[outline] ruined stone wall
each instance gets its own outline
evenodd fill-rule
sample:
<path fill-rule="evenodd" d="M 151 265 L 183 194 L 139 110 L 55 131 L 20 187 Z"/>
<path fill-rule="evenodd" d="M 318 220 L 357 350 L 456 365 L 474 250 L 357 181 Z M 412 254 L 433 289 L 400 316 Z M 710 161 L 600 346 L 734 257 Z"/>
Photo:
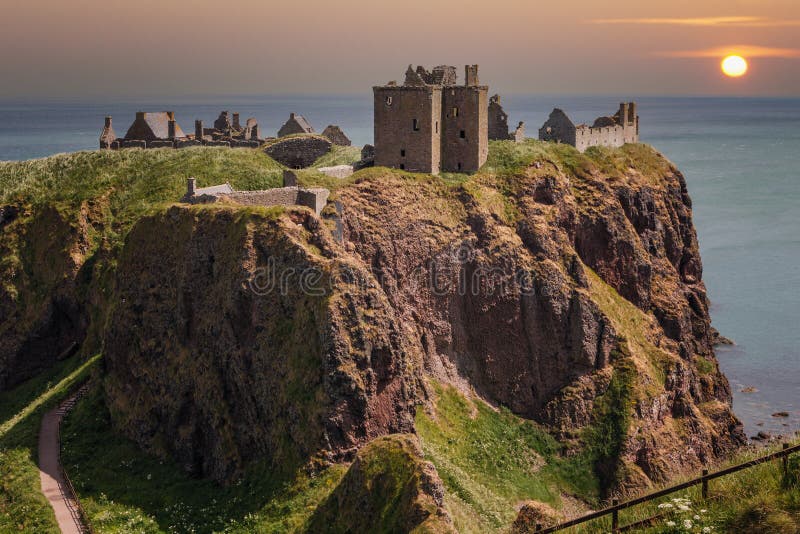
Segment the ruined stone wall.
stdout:
<path fill-rule="evenodd" d="M 290 168 L 296 169 L 309 167 L 318 159 L 330 151 L 332 144 L 329 140 L 323 137 L 315 135 L 310 135 L 306 136 L 291 137 L 279 140 L 269 145 L 264 149 L 265 153 L 280 163 Z"/>
<path fill-rule="evenodd" d="M 582 153 L 591 146 L 621 147 L 625 142 L 624 137 L 625 129 L 620 125 L 615 126 L 593 127 L 581 127 L 576 129 L 576 136 L 575 147 Z"/>
<path fill-rule="evenodd" d="M 297 205 L 299 188 L 295 187 L 285 187 L 272 189 L 256 191 L 238 191 L 226 194 L 222 197 L 242 205 L 265 206 L 281 205 L 286 206 Z"/>
<path fill-rule="evenodd" d="M 285 187 L 258 191 L 237 191 L 220 195 L 220 199 L 226 199 L 241 205 L 262 206 L 291 206 L 298 205 L 310 208 L 318 215 L 325 206 L 330 193 L 328 189 L 318 188 L 312 188 L 308 189 L 295 187 Z"/>
<path fill-rule="evenodd" d="M 448 172 L 476 172 L 486 161 L 488 154 L 488 86 L 454 86 L 443 88 L 442 166 L 442 170 Z"/>
<path fill-rule="evenodd" d="M 442 88 L 437 86 L 374 86 L 374 119 L 375 165 L 398 168 L 416 172 L 437 174 L 440 168 L 441 154 L 441 136 Z"/>
<path fill-rule="evenodd" d="M 546 141 L 564 143 L 576 146 L 576 128 L 574 124 L 562 110 L 558 109 L 554 109 L 547 120 L 539 131 L 539 140 Z"/>
<path fill-rule="evenodd" d="M 488 115 L 488 136 L 490 140 L 504 140 L 509 139 L 509 135 L 508 116 L 501 105 L 499 95 L 494 95 L 489 102 Z"/>

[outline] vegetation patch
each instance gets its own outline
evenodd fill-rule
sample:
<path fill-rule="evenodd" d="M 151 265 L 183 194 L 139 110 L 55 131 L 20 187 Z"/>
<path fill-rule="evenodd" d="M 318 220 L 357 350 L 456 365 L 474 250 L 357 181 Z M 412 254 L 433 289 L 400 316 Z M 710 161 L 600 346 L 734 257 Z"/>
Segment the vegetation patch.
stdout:
<path fill-rule="evenodd" d="M 59 534 L 59 530 L 52 509 L 40 489 L 40 477 L 38 469 L 38 432 L 43 414 L 65 398 L 75 386 L 88 376 L 99 357 L 83 362 L 76 357 L 59 363 L 40 375 L 0 395 L 0 532 L 23 532 L 35 534 L 46 533 Z"/>
<path fill-rule="evenodd" d="M 530 421 L 517 417 L 505 408 L 495 409 L 479 399 L 469 399 L 453 387 L 432 383 L 436 398 L 430 414 L 422 408 L 417 411 L 416 426 L 425 455 L 436 467 L 447 491 L 446 501 L 459 532 L 496 532 L 508 528 L 516 517 L 518 505 L 523 501 L 534 500 L 552 505 L 557 509 L 562 507 L 561 494 L 566 493 L 590 499 L 597 495 L 598 487 L 586 455 L 579 454 L 567 457 L 561 445 L 542 428 Z"/>
<path fill-rule="evenodd" d="M 289 473 L 279 473 L 264 466 L 257 466 L 250 470 L 243 479 L 229 486 L 221 486 L 211 481 L 193 478 L 172 461 L 159 459 L 141 452 L 135 444 L 113 430 L 102 392 L 97 388 L 81 401 L 67 418 L 62 429 L 62 461 L 74 484 L 93 527 L 98 534 L 134 532 L 148 534 L 180 532 L 212 533 L 302 532 L 307 530 L 306 524 L 316 506 L 325 499 L 336 486 L 346 470 L 347 465 L 334 465 L 321 470 L 303 469 Z"/>
<path fill-rule="evenodd" d="M 410 435 L 391 435 L 377 438 L 362 449 L 337 488 L 316 511 L 310 525 L 310 531 L 347 534 L 353 532 L 387 533 L 402 532 L 449 532 L 450 528 L 446 520 L 437 514 L 438 508 L 433 498 L 422 490 L 428 482 L 424 464 L 414 436 Z"/>

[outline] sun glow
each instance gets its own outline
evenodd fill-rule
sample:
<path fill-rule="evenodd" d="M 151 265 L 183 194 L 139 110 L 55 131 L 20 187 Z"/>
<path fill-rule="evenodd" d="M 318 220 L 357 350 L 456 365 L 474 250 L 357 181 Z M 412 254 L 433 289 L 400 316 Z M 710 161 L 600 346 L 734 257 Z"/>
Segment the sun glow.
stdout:
<path fill-rule="evenodd" d="M 726 75 L 734 78 L 743 76 L 748 71 L 748 63 L 743 57 L 736 55 L 732 55 L 724 58 L 721 64 L 722 72 Z"/>

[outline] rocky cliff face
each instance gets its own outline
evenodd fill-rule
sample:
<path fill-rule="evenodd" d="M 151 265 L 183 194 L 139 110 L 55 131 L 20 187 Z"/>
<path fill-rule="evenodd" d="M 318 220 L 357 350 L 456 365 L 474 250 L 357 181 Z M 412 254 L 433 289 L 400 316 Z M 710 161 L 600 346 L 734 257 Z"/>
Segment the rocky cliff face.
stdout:
<path fill-rule="evenodd" d="M 251 461 L 264 459 L 283 466 L 293 466 L 320 452 L 331 461 L 349 457 L 358 446 L 381 434 L 412 431 L 415 390 L 410 357 L 386 298 L 360 266 L 341 254 L 315 217 L 306 210 L 287 214 L 278 211 L 175 207 L 161 215 L 143 220 L 131 231 L 118 267 L 117 302 L 110 314 L 105 340 L 106 390 L 110 408 L 121 430 L 151 451 L 173 455 L 190 471 L 220 479 L 230 479 Z"/>
<path fill-rule="evenodd" d="M 74 352 L 85 338 L 89 321 L 84 303 L 91 275 L 86 276 L 91 267 L 83 268 L 86 254 L 91 244 L 92 207 L 88 204 L 79 206 L 77 218 L 67 215 L 56 205 L 48 205 L 34 211 L 27 204 L 8 204 L 0 209 L 0 296 L 0 391 L 14 386 L 50 366 L 57 358 Z"/>
<path fill-rule="evenodd" d="M 111 411 L 120 429 L 146 448 L 178 457 L 190 470 L 228 480 L 255 459 L 299 463 L 314 455 L 340 460 L 371 439 L 382 434 L 413 431 L 413 406 L 427 402 L 427 377 L 446 382 L 542 424 L 562 440 L 595 452 L 597 474 L 609 488 L 638 487 L 723 453 L 740 443 L 743 437 L 730 408 L 730 390 L 712 355 L 708 308 L 690 205 L 682 175 L 649 148 L 637 146 L 591 158 L 564 147 L 547 148 L 505 164 L 495 155 L 486 170 L 460 183 L 380 169 L 367 170 L 336 192 L 322 222 L 305 211 L 267 212 L 229 208 L 175 208 L 140 221 L 128 238 L 118 267 L 116 296 L 105 333 L 106 391 Z M 311 278 L 302 284 L 293 281 L 273 287 L 287 272 Z"/>

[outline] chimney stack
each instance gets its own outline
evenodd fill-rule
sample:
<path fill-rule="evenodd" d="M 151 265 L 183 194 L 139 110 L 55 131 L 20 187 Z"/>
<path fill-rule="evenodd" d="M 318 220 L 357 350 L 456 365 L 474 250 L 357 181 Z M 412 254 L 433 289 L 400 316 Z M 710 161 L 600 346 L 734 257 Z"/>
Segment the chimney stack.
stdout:
<path fill-rule="evenodd" d="M 233 128 L 238 130 L 239 128 L 240 130 L 240 114 L 234 111 L 233 116 Z"/>
<path fill-rule="evenodd" d="M 258 124 L 254 124 L 256 125 L 252 126 L 251 131 L 250 139 L 255 140 L 259 140 Z"/>
<path fill-rule="evenodd" d="M 168 121 L 168 139 L 175 139 L 176 135 L 176 122 L 173 118 Z"/>
<path fill-rule="evenodd" d="M 478 86 L 479 84 L 478 69 L 479 65 L 465 65 L 465 86 Z"/>
<path fill-rule="evenodd" d="M 112 126 L 112 117 L 110 116 L 106 116 L 105 119 L 105 127 L 106 129 L 110 129 Z"/>
<path fill-rule="evenodd" d="M 187 180 L 187 196 L 189 197 L 193 197 L 195 196 L 196 186 L 196 179 L 193 177 L 189 177 Z"/>
<path fill-rule="evenodd" d="M 136 121 L 145 120 L 146 114 L 146 112 L 138 111 L 140 112 L 136 112 Z"/>
<path fill-rule="evenodd" d="M 202 142 L 203 140 L 204 135 L 203 122 L 202 120 L 195 120 L 195 139 L 198 141 Z"/>

